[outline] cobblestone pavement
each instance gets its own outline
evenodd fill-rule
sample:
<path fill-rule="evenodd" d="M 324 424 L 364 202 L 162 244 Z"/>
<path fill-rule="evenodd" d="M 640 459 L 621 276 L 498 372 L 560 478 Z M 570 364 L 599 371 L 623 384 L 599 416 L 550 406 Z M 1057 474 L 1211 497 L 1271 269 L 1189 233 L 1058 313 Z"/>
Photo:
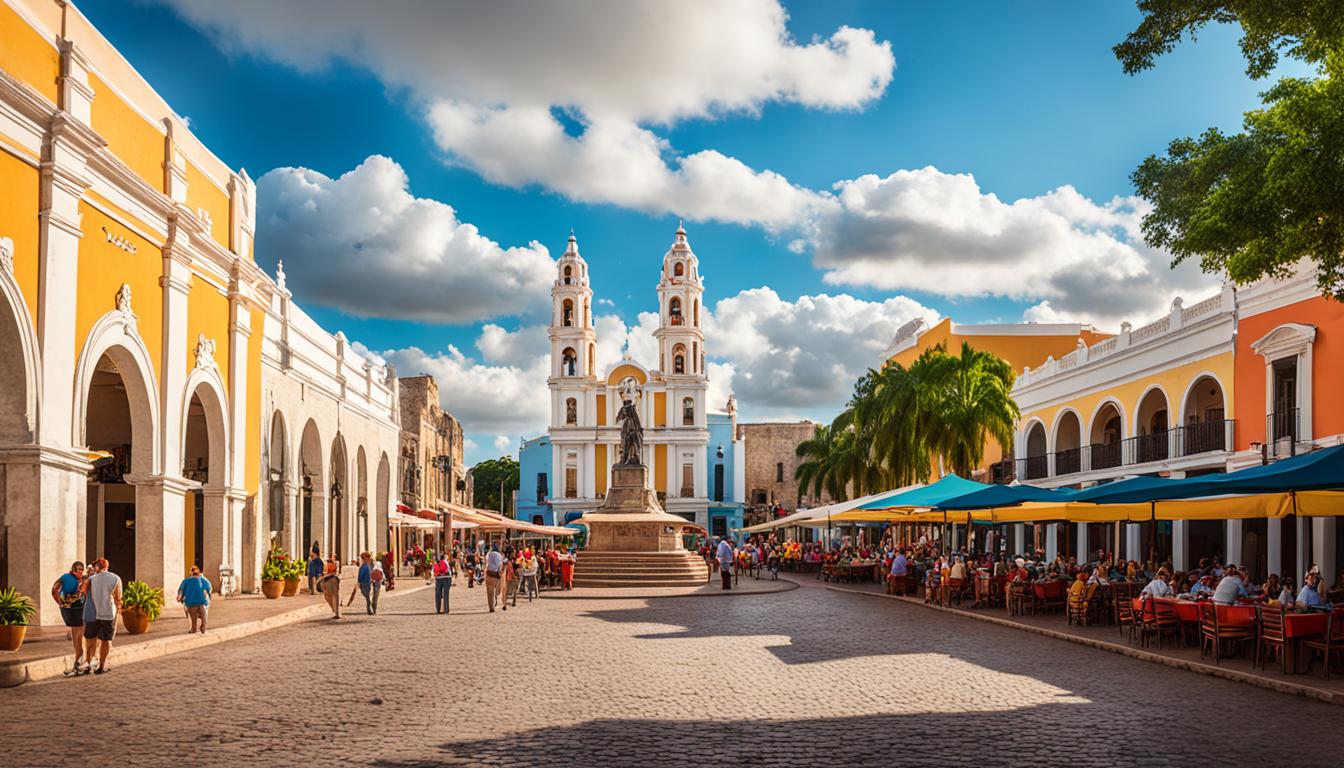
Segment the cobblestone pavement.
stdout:
<path fill-rule="evenodd" d="M 502 613 L 486 614 L 482 590 L 454 589 L 455 614 L 434 616 L 429 593 L 388 598 L 382 615 L 319 620 L 90 677 L 0 690 L 0 764 L 17 765 L 366 765 L 396 768 L 436 765 L 919 765 L 1148 766 L 1208 764 L 1340 765 L 1339 708 L 889 601 L 825 591 L 806 578 L 801 589 L 773 595 L 621 601 L 541 600 Z"/>

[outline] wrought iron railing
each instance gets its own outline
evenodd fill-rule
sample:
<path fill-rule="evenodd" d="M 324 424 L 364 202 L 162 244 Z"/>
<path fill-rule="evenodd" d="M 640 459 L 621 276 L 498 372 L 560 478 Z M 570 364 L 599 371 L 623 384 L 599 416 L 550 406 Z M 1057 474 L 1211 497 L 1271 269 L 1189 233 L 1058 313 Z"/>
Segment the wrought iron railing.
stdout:
<path fill-rule="evenodd" d="M 1211 452 L 1222 452 L 1231 450 L 1228 439 L 1229 430 L 1234 428 L 1235 420 L 1225 419 L 1212 419 L 1207 421 L 1192 423 L 1181 427 L 1179 444 L 1183 456 L 1188 456 Z"/>
<path fill-rule="evenodd" d="M 1300 408 L 1286 408 L 1267 414 L 1266 420 L 1266 434 L 1276 454 L 1280 453 L 1278 445 L 1281 441 L 1287 442 L 1285 449 L 1290 455 L 1295 454 L 1295 448 L 1299 438 Z"/>
<path fill-rule="evenodd" d="M 1126 463 L 1143 463 L 1166 460 L 1169 456 L 1169 434 L 1164 430 L 1147 435 L 1141 435 L 1128 438 L 1123 441 L 1128 447 L 1121 452 Z"/>
<path fill-rule="evenodd" d="M 1075 473 L 1081 471 L 1081 448 L 1074 448 L 1055 452 L 1054 471 L 1055 475 L 1063 475 Z"/>
<path fill-rule="evenodd" d="M 1090 470 L 1108 469 L 1120 466 L 1122 462 L 1122 443 L 1117 441 L 1109 443 L 1095 443 L 1089 446 L 1090 464 Z"/>
<path fill-rule="evenodd" d="M 996 484 L 1007 484 L 1013 482 L 1016 477 L 1015 468 L 1015 461 L 1011 458 L 1006 458 L 989 466 L 989 478 L 991 483 Z"/>
<path fill-rule="evenodd" d="M 1024 479 L 1029 480 L 1041 479 L 1048 476 L 1048 456 L 1044 455 L 1032 456 L 1021 459 L 1022 465 L 1021 472 Z"/>

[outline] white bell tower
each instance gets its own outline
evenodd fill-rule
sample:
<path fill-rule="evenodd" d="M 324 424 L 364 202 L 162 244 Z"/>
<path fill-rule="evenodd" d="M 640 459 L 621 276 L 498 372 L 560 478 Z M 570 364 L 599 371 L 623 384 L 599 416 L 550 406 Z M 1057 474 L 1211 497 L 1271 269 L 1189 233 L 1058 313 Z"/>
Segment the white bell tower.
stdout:
<path fill-rule="evenodd" d="M 660 312 L 659 328 L 653 333 L 659 344 L 659 367 L 669 381 L 678 380 L 687 383 L 706 380 L 704 340 L 701 303 L 703 291 L 703 284 L 698 272 L 698 260 L 688 243 L 684 228 L 679 225 L 672 246 L 664 257 L 661 279 L 658 285 Z"/>
<path fill-rule="evenodd" d="M 596 335 L 592 319 L 592 292 L 589 282 L 588 265 L 579 253 L 575 236 L 571 233 L 565 252 L 557 262 L 557 278 L 552 289 L 552 317 L 548 334 L 551 344 L 551 374 L 547 382 L 552 392 L 552 425 L 560 427 L 594 423 L 594 418 L 585 418 L 586 395 L 596 381 L 595 350 Z"/>

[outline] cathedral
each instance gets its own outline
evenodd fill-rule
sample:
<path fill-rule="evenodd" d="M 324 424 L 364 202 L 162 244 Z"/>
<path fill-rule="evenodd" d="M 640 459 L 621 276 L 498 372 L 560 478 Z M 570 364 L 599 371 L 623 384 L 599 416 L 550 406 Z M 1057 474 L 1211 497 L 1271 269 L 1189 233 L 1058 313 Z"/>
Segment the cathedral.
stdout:
<path fill-rule="evenodd" d="M 706 414 L 707 381 L 701 308 L 704 286 L 684 229 L 678 227 L 673 244 L 664 256 L 657 288 L 659 305 L 658 356 L 655 369 L 646 368 L 626 355 L 605 374 L 595 358 L 597 346 L 592 309 L 593 295 L 588 266 L 571 234 L 565 253 L 557 261 L 550 322 L 551 368 L 548 384 L 551 397 L 550 428 L 544 442 L 549 443 L 549 466 L 537 474 L 536 501 L 550 506 L 555 522 L 571 519 L 600 505 L 608 487 L 612 465 L 620 460 L 620 428 L 615 418 L 625 399 L 632 400 L 644 428 L 643 462 L 649 469 L 649 481 L 667 511 L 710 528 L 710 507 L 732 499 L 731 489 L 725 494 L 725 470 L 731 474 L 732 455 L 725 460 L 724 442 L 735 453 L 732 414 Z M 526 472 L 520 499 L 531 495 Z M 715 454 L 714 478 L 706 470 Z M 711 431 L 717 445 L 711 447 Z"/>

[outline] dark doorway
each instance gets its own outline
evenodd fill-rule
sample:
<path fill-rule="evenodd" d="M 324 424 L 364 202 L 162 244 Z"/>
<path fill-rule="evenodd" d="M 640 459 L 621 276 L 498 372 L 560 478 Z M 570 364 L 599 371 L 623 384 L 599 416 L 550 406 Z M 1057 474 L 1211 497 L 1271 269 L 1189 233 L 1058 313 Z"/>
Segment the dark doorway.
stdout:
<path fill-rule="evenodd" d="M 716 464 L 714 472 L 714 501 L 723 502 L 724 490 L 724 481 L 725 469 L 723 464 Z"/>
<path fill-rule="evenodd" d="M 108 560 L 112 571 L 123 577 L 124 583 L 133 580 L 136 568 L 135 523 L 135 503 L 104 502 L 104 518 L 105 522 L 103 556 Z"/>

